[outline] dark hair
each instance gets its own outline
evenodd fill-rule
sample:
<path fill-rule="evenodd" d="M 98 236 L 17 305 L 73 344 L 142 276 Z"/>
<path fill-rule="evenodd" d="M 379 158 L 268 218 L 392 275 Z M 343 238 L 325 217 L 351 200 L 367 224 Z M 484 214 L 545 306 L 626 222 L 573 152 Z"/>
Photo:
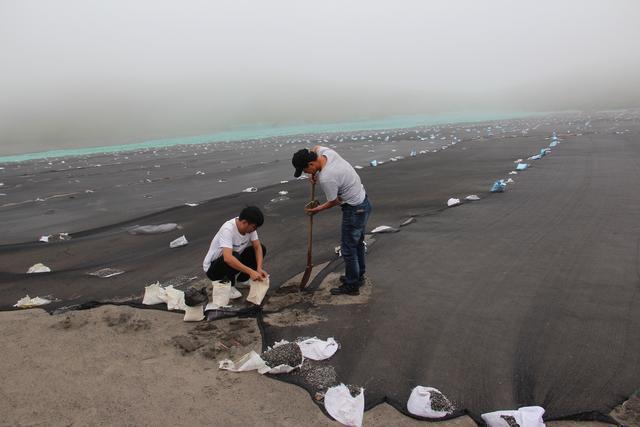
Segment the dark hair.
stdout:
<path fill-rule="evenodd" d="M 239 216 L 239 220 L 244 220 L 251 224 L 255 224 L 258 227 L 262 226 L 264 222 L 264 218 L 263 214 L 258 207 L 254 206 L 249 206 L 244 208 L 241 212 Z"/>

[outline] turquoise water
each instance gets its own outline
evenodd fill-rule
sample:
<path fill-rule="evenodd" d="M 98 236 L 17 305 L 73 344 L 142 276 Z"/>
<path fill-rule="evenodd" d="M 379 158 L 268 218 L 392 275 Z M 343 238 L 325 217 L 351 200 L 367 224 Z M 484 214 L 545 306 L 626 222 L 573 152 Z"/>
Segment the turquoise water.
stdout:
<path fill-rule="evenodd" d="M 284 126 L 268 126 L 260 125 L 207 135 L 159 139 L 136 143 L 96 147 L 64 149 L 22 154 L 0 157 L 0 163 L 8 163 L 47 158 L 66 157 L 139 150 L 140 149 L 169 147 L 179 145 L 201 144 L 224 141 L 236 141 L 252 139 L 303 134 L 343 132 L 364 131 L 405 128 L 443 124 L 513 119 L 536 115 L 540 113 L 522 112 L 494 112 L 492 113 L 455 113 L 421 116 L 396 116 L 373 120 L 365 120 L 335 123 L 300 124 Z"/>

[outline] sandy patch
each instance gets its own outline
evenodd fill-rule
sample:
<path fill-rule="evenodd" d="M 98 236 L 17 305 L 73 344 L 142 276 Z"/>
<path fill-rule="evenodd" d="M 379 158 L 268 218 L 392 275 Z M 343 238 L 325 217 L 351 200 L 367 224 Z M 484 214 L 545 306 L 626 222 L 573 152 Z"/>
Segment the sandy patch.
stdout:
<path fill-rule="evenodd" d="M 321 412 L 303 389 L 252 372 L 236 373 L 217 370 L 217 360 L 233 353 L 242 353 L 250 347 L 259 349 L 261 345 L 254 319 L 225 319 L 210 323 L 184 323 L 181 314 L 152 310 L 142 310 L 124 306 L 103 306 L 95 309 L 71 312 L 52 316 L 39 309 L 0 313 L 0 336 L 5 344 L 0 361 L 4 381 L 0 382 L 0 411 L 3 415 L 0 425 L 142 425 L 299 426 L 339 426 Z M 365 426 L 384 425 L 415 426 L 424 424 L 408 418 L 385 404 L 365 413 Z M 472 426 L 467 417 L 441 424 L 447 426 Z"/>
<path fill-rule="evenodd" d="M 285 327 L 292 325 L 309 325 L 324 321 L 326 317 L 320 315 L 316 308 L 323 305 L 341 305 L 364 304 L 371 298 L 372 282 L 367 279 L 364 286 L 360 290 L 360 296 L 349 296 L 343 295 L 335 296 L 330 294 L 330 289 L 340 286 L 339 273 L 329 273 L 320 284 L 316 291 L 299 291 L 299 285 L 303 271 L 287 281 L 275 291 L 269 294 L 264 306 L 264 321 L 271 326 Z M 310 283 L 317 275 L 328 263 L 313 267 Z"/>

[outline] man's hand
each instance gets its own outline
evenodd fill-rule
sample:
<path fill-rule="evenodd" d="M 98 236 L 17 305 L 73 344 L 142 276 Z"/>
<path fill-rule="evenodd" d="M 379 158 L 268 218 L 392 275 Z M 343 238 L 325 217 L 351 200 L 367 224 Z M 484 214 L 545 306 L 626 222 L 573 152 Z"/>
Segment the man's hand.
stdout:
<path fill-rule="evenodd" d="M 263 279 L 263 277 L 258 271 L 252 270 L 251 271 L 249 274 L 251 280 L 256 281 L 262 281 Z"/>
<path fill-rule="evenodd" d="M 308 215 L 313 215 L 321 211 L 323 209 L 319 206 L 319 202 L 316 200 L 314 200 L 306 204 L 304 209 L 305 211 Z"/>
<path fill-rule="evenodd" d="M 258 268 L 257 271 L 263 279 L 269 278 L 267 277 L 269 276 L 267 272 L 261 268 Z"/>

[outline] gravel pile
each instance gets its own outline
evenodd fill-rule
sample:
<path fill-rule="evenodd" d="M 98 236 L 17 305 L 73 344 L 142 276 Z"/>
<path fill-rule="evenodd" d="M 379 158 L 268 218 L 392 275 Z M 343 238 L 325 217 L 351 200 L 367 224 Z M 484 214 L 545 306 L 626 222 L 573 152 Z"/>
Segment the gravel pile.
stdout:
<path fill-rule="evenodd" d="M 337 376 L 333 366 L 322 366 L 317 361 L 305 360 L 305 363 L 295 375 L 301 377 L 307 385 L 311 386 L 316 391 L 323 391 L 332 386 L 336 385 L 337 381 Z"/>
<path fill-rule="evenodd" d="M 302 354 L 299 346 L 295 343 L 287 343 L 268 350 L 262 353 L 261 357 L 269 367 L 273 368 L 280 365 L 288 365 L 294 367 L 300 365 L 302 362 Z"/>
<path fill-rule="evenodd" d="M 455 410 L 454 405 L 450 402 L 448 398 L 441 393 L 432 391 L 430 392 L 431 402 L 431 406 L 432 410 L 452 413 Z"/>
<path fill-rule="evenodd" d="M 520 427 L 520 426 L 517 422 L 513 416 L 503 415 L 501 415 L 501 418 L 505 420 L 510 427 Z"/>

